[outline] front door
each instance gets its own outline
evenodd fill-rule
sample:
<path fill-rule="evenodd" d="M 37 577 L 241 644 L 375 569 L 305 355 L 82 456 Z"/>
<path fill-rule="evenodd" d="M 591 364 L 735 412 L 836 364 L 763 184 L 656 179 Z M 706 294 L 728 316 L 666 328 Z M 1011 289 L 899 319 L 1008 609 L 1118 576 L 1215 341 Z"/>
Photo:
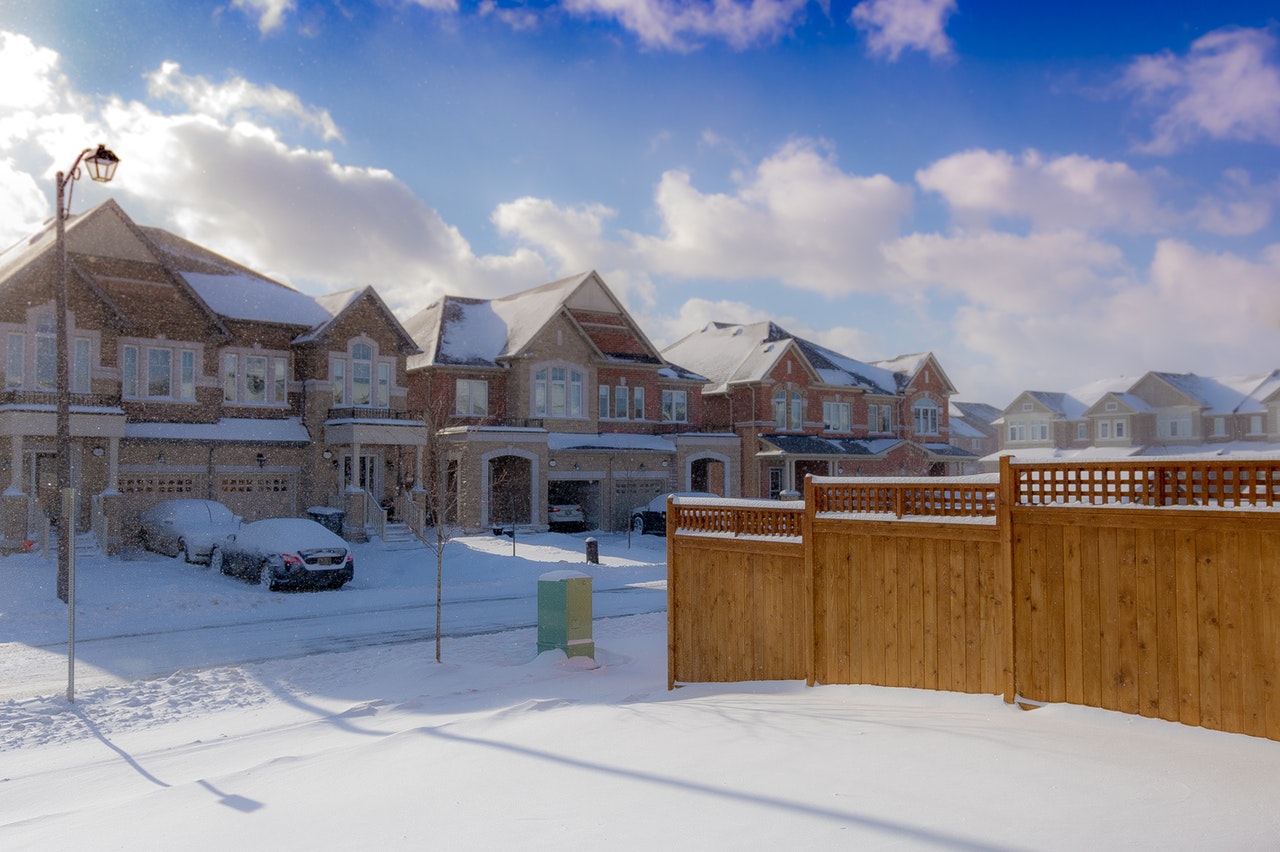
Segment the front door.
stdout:
<path fill-rule="evenodd" d="M 369 493 L 377 500 L 381 500 L 383 483 L 381 457 L 377 454 L 360 454 L 353 478 L 353 456 L 345 454 L 343 462 L 344 484 L 348 486 L 353 484 Z"/>

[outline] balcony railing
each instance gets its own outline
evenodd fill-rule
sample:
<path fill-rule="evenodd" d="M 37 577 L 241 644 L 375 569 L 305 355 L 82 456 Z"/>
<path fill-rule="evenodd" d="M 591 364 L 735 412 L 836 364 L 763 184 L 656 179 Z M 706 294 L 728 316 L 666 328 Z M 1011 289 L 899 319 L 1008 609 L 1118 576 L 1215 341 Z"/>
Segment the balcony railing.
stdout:
<path fill-rule="evenodd" d="M 389 420 L 403 422 L 423 422 L 423 412 L 419 411 L 357 406 L 345 406 L 328 409 L 327 420 L 346 420 L 350 419 L 369 420 Z"/>

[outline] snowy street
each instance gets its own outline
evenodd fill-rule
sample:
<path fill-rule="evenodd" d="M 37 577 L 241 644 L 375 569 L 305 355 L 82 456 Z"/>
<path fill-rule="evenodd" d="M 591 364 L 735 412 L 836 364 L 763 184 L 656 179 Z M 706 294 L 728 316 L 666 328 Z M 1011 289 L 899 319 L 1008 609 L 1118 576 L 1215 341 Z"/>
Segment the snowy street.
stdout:
<path fill-rule="evenodd" d="M 428 552 L 359 548 L 356 582 L 340 592 L 278 594 L 150 553 L 82 563 L 79 612 L 85 637 L 74 706 L 63 699 L 66 609 L 51 598 L 52 563 L 31 556 L 0 558 L 0 664 L 0 849 L 167 849 L 494 848 L 733 849 L 1269 849 L 1280 832 L 1274 803 L 1280 743 L 1066 705 L 1023 712 L 993 696 L 799 683 L 697 684 L 666 690 L 665 549 L 659 537 L 601 536 L 601 565 L 593 567 L 596 661 L 536 651 L 534 589 L 538 575 L 581 565 L 581 537 L 546 534 L 516 544 L 482 535 L 453 542 L 446 565 L 444 663 L 436 665 L 431 635 L 434 565 Z M 234 664 L 169 664 L 185 656 Z"/>

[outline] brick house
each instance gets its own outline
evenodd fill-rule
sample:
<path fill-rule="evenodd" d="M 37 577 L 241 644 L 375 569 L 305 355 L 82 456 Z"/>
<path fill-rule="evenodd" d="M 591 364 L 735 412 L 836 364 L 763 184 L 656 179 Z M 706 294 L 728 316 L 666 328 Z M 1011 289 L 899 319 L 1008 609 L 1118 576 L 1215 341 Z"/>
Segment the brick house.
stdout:
<path fill-rule="evenodd" d="M 217 499 L 247 519 L 300 515 L 314 505 L 346 508 L 351 536 L 362 536 L 366 509 L 402 496 L 398 485 L 414 476 L 426 430 L 407 411 L 406 357 L 419 350 L 371 287 L 315 299 L 164 230 L 136 225 L 113 200 L 67 220 L 68 327 L 72 485 L 78 490 L 78 531 L 93 530 L 109 553 L 134 536 L 138 512 L 161 499 L 184 496 Z M 55 331 L 56 241 L 53 224 L 0 255 L 0 330 L 6 345 L 5 384 L 0 403 L 0 461 L 9 480 L 2 502 L 4 541 L 14 543 L 33 536 L 52 514 L 55 498 Z"/>
<path fill-rule="evenodd" d="M 1242 453 L 1250 455 L 1280 453 L 1280 369 L 1266 374 L 1225 377 L 1205 377 L 1190 373 L 1149 372 L 1136 380 L 1123 378 L 1100 381 L 1073 391 L 1057 393 L 1024 391 L 1003 411 L 1000 420 L 1000 451 L 1027 460 L 1062 458 L 1084 460 L 1134 456 Z M 994 465 L 995 456 L 989 456 L 987 462 Z"/>
<path fill-rule="evenodd" d="M 424 410 L 438 429 L 441 486 L 459 525 L 470 530 L 511 525 L 545 530 L 548 503 L 573 502 L 583 506 L 588 526 L 609 530 L 625 529 L 631 509 L 660 494 L 675 490 L 706 490 L 736 496 L 738 439 L 733 435 L 706 432 L 700 390 L 706 380 L 666 360 L 642 332 L 596 272 L 586 272 L 492 301 L 446 296 L 404 323 L 422 352 L 408 359 L 410 407 Z"/>
<path fill-rule="evenodd" d="M 711 323 L 663 350 L 663 355 L 708 378 L 702 389 L 708 427 L 736 434 L 741 440 L 742 496 L 771 497 L 802 488 L 804 475 L 938 475 L 956 473 L 973 455 L 950 444 L 948 400 L 956 391 L 931 352 L 874 363 L 861 362 L 796 336 L 770 321 L 746 325 Z"/>

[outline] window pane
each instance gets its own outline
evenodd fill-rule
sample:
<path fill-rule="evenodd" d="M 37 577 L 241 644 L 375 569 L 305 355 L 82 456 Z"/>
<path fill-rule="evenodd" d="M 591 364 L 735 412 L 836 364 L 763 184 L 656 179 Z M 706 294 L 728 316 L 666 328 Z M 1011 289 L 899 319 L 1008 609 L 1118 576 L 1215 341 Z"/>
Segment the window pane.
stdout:
<path fill-rule="evenodd" d="M 223 360 L 223 369 L 224 401 L 234 403 L 237 398 L 237 356 L 234 354 L 225 354 Z"/>
<path fill-rule="evenodd" d="M 353 359 L 366 361 L 371 360 L 372 356 L 371 346 L 364 344 L 355 344 L 351 350 Z"/>
<path fill-rule="evenodd" d="M 645 419 L 644 404 L 644 387 L 634 387 L 634 410 L 633 415 L 634 419 L 641 420 Z"/>
<path fill-rule="evenodd" d="M 346 393 L 346 363 L 345 359 L 338 358 L 333 361 L 332 377 L 333 391 L 333 404 L 337 406 L 345 405 Z"/>
<path fill-rule="evenodd" d="M 90 370 L 90 340 L 78 337 L 74 342 L 71 384 L 71 391 L 75 393 L 86 394 L 90 392 L 91 383 Z"/>
<path fill-rule="evenodd" d="M 385 363 L 378 364 L 378 394 L 377 405 L 384 408 L 389 407 L 390 369 L 390 365 Z"/>
<path fill-rule="evenodd" d="M 610 390 L 608 386 L 600 385 L 598 388 L 598 416 L 601 418 L 610 418 Z"/>
<path fill-rule="evenodd" d="M 615 415 L 620 418 L 626 418 L 628 413 L 628 389 L 624 386 L 617 386 L 614 391 L 614 405 Z"/>
<path fill-rule="evenodd" d="M 273 383 L 274 387 L 272 401 L 276 403 L 284 404 L 288 402 L 287 390 L 288 372 L 288 358 L 277 357 L 273 359 Z"/>
<path fill-rule="evenodd" d="M 469 416 L 471 409 L 471 405 L 469 396 L 470 382 L 461 379 L 457 379 L 455 385 L 455 414 L 461 416 Z"/>
<path fill-rule="evenodd" d="M 182 350 L 181 358 L 180 399 L 191 400 L 195 397 L 194 383 L 195 379 L 195 352 L 191 350 Z"/>
<path fill-rule="evenodd" d="M 6 384 L 9 387 L 20 387 L 23 382 L 23 374 L 25 339 L 22 333 L 8 333 L 7 343 Z"/>
<path fill-rule="evenodd" d="M 263 403 L 266 399 L 266 378 L 267 358 L 260 356 L 247 356 L 245 368 L 245 401 L 251 403 Z"/>
<path fill-rule="evenodd" d="M 352 363 L 352 404 L 358 406 L 368 406 L 371 401 L 371 364 L 366 361 L 362 362 L 357 360 Z"/>
<path fill-rule="evenodd" d="M 471 393 L 472 413 L 476 416 L 487 416 L 487 381 L 472 381 Z"/>
<path fill-rule="evenodd" d="M 122 378 L 122 395 L 128 397 L 136 397 L 138 393 L 137 381 L 138 371 L 138 355 L 137 348 L 133 346 L 125 346 L 122 351 L 122 362 L 121 366 Z"/>
<path fill-rule="evenodd" d="M 171 352 L 166 349 L 148 349 L 147 397 L 167 398 L 171 396 Z"/>
<path fill-rule="evenodd" d="M 37 335 L 36 364 L 36 390 L 56 390 L 56 347 L 54 337 L 47 335 Z"/>

